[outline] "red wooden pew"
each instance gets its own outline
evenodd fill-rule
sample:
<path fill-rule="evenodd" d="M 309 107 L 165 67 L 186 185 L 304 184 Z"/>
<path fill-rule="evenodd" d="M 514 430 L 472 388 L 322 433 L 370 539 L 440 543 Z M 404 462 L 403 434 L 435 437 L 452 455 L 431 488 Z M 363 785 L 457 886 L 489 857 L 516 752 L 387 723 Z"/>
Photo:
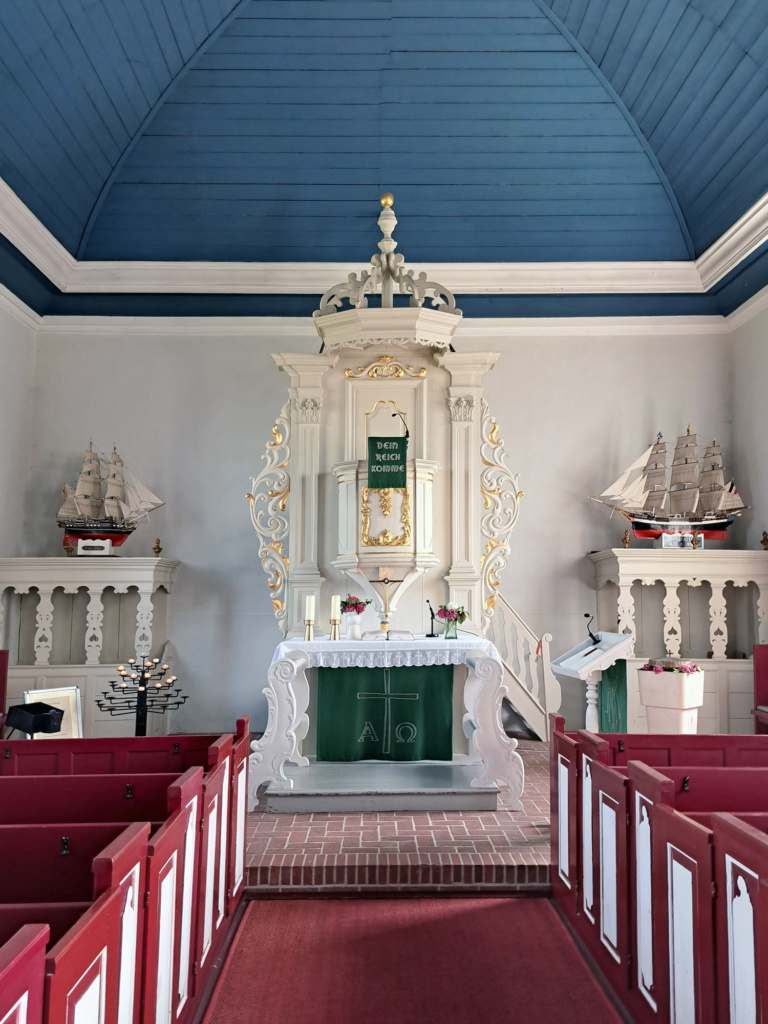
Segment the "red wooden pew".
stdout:
<path fill-rule="evenodd" d="M 5 865 L 0 851 L 0 875 L 7 876 L 6 892 L 0 878 L 0 955 L 16 953 L 14 933 L 37 918 L 48 922 L 52 947 L 46 959 L 47 979 L 43 1024 L 72 1021 L 76 1002 L 82 1015 L 98 996 L 105 1010 L 104 1024 L 137 1024 L 164 1019 L 184 1024 L 197 1012 L 236 907 L 243 893 L 249 723 L 245 717 L 234 736 L 164 737 L 123 741 L 117 751 L 108 749 L 116 741 L 3 741 L 4 763 L 11 762 L 13 773 L 0 778 L 0 848 L 22 850 L 27 866 L 9 854 Z M 124 835 L 125 820 L 141 831 L 145 849 L 142 865 L 130 867 L 109 845 L 90 865 L 96 882 L 84 872 L 85 837 Z M 75 839 L 78 857 L 69 852 L 53 863 L 53 847 L 45 846 L 46 855 L 29 860 L 32 851 L 19 842 L 22 831 L 28 844 L 67 837 L 70 851 Z M 201 764 L 183 774 L 150 770 L 186 760 Z M 35 897 L 35 902 L 3 904 L 15 877 L 23 880 L 13 899 Z M 28 864 L 39 859 L 46 882 L 35 890 L 25 878 L 38 875 Z M 124 773 L 84 774 L 89 766 L 131 767 Z M 99 963 L 92 957 L 98 929 L 105 931 Z M 125 936 L 136 935 L 128 956 Z M 40 776 L 47 765 L 56 773 Z M 120 966 L 106 971 L 106 961 Z"/>
<path fill-rule="evenodd" d="M 49 934 L 47 925 L 24 925 L 3 944 L 2 926 L 0 924 L 0 1020 L 7 1024 L 40 1024 L 43 1019 L 43 1007 L 45 972 L 45 949 Z"/>

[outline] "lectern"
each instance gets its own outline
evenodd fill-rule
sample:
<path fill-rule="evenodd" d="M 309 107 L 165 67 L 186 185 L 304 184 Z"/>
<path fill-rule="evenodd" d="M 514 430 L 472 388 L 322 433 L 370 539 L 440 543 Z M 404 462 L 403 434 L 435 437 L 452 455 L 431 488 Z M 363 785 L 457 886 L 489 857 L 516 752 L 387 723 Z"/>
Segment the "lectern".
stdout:
<path fill-rule="evenodd" d="M 586 682 L 586 697 L 587 703 L 585 728 L 592 732 L 599 733 L 598 694 L 598 686 L 602 671 L 614 664 L 617 660 L 631 657 L 634 649 L 634 638 L 631 634 L 602 632 L 594 634 L 598 639 L 597 644 L 590 638 L 551 662 L 552 671 L 559 678 L 579 679 Z"/>

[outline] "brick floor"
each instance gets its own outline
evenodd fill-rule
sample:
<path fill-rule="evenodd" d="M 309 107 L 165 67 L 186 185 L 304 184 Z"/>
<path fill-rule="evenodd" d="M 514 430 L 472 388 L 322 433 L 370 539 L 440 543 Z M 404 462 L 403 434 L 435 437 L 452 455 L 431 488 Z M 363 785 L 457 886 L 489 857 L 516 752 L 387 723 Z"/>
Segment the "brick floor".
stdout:
<path fill-rule="evenodd" d="M 522 740 L 519 745 L 526 772 L 523 812 L 427 812 L 272 814 L 256 811 L 248 816 L 247 884 L 250 895 L 397 891 L 547 892 L 549 885 L 549 775 L 548 744 Z"/>

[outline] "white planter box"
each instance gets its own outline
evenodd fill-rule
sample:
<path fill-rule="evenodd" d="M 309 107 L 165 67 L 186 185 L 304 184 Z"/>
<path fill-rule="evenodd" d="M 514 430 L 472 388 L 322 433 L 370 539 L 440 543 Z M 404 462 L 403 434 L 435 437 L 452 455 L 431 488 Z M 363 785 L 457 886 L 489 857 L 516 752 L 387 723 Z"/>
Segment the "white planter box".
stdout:
<path fill-rule="evenodd" d="M 697 730 L 698 709 L 702 706 L 704 698 L 704 673 L 700 671 L 695 673 L 667 672 L 656 673 L 649 671 L 637 670 L 641 703 L 646 707 L 649 734 L 695 734 Z"/>

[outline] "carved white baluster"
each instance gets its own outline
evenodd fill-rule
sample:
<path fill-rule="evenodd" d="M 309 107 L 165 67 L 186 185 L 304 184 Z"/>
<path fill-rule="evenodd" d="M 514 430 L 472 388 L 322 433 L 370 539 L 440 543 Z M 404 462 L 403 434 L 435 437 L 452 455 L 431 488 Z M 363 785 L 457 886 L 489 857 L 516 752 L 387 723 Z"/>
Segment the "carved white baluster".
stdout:
<path fill-rule="evenodd" d="M 726 620 L 726 604 L 724 592 L 724 584 L 712 583 L 712 592 L 709 604 L 710 618 L 710 640 L 714 658 L 725 658 L 728 635 Z"/>
<path fill-rule="evenodd" d="M 36 617 L 36 631 L 34 641 L 35 665 L 42 666 L 49 666 L 52 643 L 53 617 L 52 589 L 40 589 Z"/>
<path fill-rule="evenodd" d="M 618 632 L 629 633 L 636 636 L 635 615 L 635 605 L 634 598 L 632 594 L 632 581 L 626 582 L 621 581 L 619 585 L 618 610 Z"/>
<path fill-rule="evenodd" d="M 664 581 L 665 589 L 665 595 L 663 603 L 664 625 L 664 643 L 668 655 L 675 658 L 679 657 L 681 644 L 680 613 L 680 599 L 677 585 Z"/>
<path fill-rule="evenodd" d="M 137 627 L 135 637 L 135 651 L 138 656 L 149 656 L 151 652 L 152 638 L 153 609 L 151 588 L 139 588 L 140 597 L 137 608 Z"/>
<path fill-rule="evenodd" d="M 103 620 L 103 614 L 102 591 L 98 590 L 90 591 L 90 599 L 87 608 L 85 640 L 86 665 L 99 665 L 103 642 L 103 634 L 102 630 Z"/>

